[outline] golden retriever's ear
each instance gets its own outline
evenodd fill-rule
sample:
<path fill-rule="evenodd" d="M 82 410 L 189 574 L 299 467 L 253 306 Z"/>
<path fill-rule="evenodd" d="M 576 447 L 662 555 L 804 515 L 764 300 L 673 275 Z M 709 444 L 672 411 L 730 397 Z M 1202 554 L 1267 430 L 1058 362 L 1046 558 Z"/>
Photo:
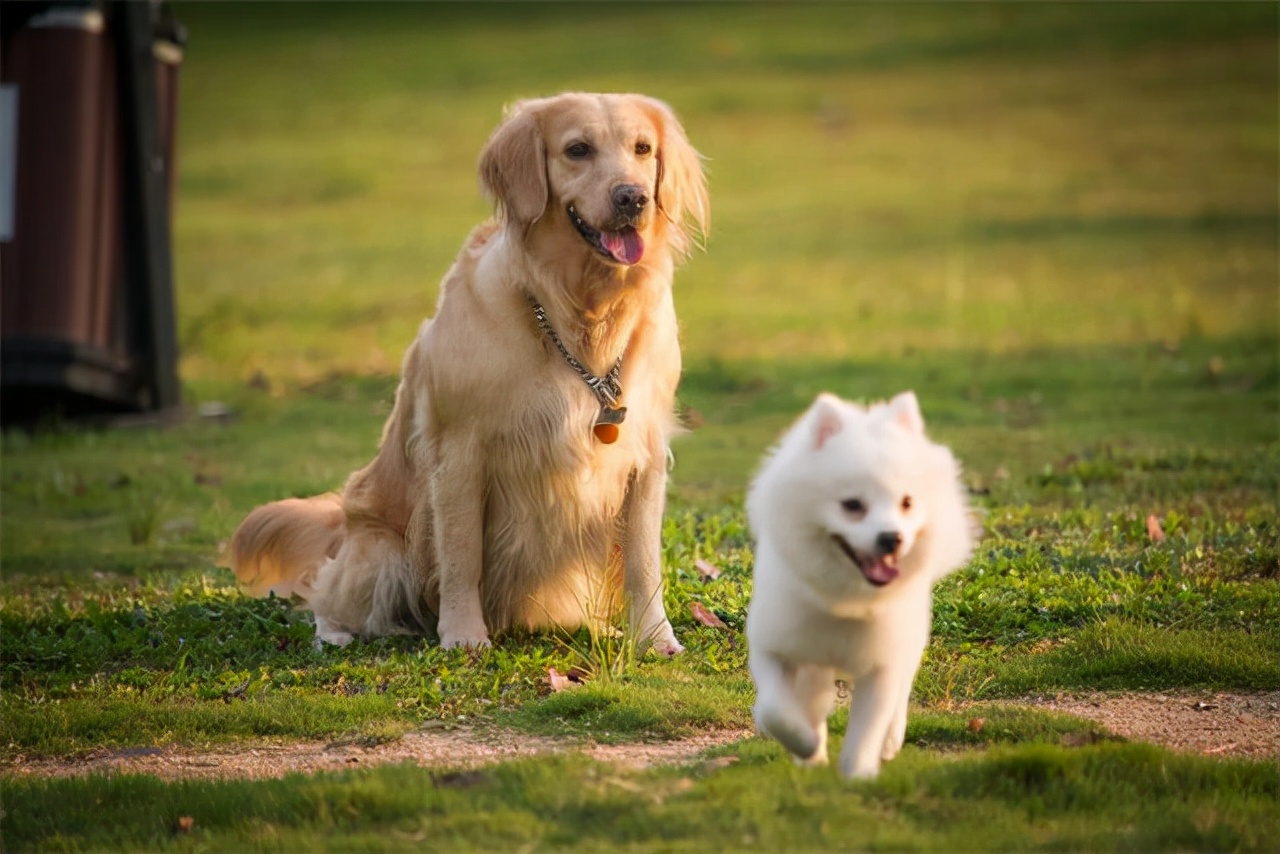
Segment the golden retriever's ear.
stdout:
<path fill-rule="evenodd" d="M 709 194 L 701 156 L 690 144 L 681 125 L 670 107 L 656 99 L 640 96 L 659 127 L 660 137 L 658 149 L 658 175 L 655 195 L 659 210 L 676 228 L 674 247 L 679 253 L 688 253 L 691 241 L 690 228 L 696 228 L 698 235 L 705 238 L 710 226 Z"/>
<path fill-rule="evenodd" d="M 537 117 L 537 109 L 528 102 L 519 102 L 509 110 L 507 116 L 491 136 L 480 156 L 479 175 L 483 189 L 497 204 L 500 216 L 505 222 L 527 228 L 540 219 L 548 203 L 548 184 L 545 159 L 545 147 Z"/>

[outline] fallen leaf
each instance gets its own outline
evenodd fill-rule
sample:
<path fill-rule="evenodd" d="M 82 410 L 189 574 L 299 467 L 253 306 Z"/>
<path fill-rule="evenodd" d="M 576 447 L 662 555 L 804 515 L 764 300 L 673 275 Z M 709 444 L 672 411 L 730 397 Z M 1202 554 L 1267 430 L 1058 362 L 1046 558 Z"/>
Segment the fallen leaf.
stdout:
<path fill-rule="evenodd" d="M 692 602 L 690 608 L 693 618 L 705 626 L 721 629 L 728 630 L 728 626 L 713 612 L 704 605 L 698 602 Z"/>
<path fill-rule="evenodd" d="M 1160 521 L 1154 514 L 1149 514 L 1146 521 L 1147 532 L 1150 540 L 1154 542 L 1161 542 L 1165 540 L 1165 536 Z"/>
<path fill-rule="evenodd" d="M 1238 742 L 1232 742 L 1213 748 L 1207 748 L 1201 751 L 1203 755 L 1211 755 L 1223 753 L 1232 750 L 1238 746 Z"/>
<path fill-rule="evenodd" d="M 718 567 L 703 559 L 700 558 L 695 561 L 695 567 L 698 571 L 702 581 L 705 582 L 718 578 L 721 571 Z"/>
<path fill-rule="evenodd" d="M 985 719 L 980 717 L 970 718 L 967 726 L 969 731 L 977 733 L 982 731 L 985 726 Z"/>
<path fill-rule="evenodd" d="M 559 692 L 574 687 L 579 683 L 574 682 L 568 675 L 562 674 L 553 666 L 548 669 L 548 681 L 553 692 Z"/>
<path fill-rule="evenodd" d="M 727 767 L 739 761 L 739 757 L 734 755 L 726 755 L 707 759 L 702 762 L 700 768 L 701 773 L 706 774 L 710 774 Z"/>
<path fill-rule="evenodd" d="M 193 817 L 189 816 L 180 816 L 177 821 L 177 828 L 180 833 L 188 833 L 193 829 L 194 821 Z"/>

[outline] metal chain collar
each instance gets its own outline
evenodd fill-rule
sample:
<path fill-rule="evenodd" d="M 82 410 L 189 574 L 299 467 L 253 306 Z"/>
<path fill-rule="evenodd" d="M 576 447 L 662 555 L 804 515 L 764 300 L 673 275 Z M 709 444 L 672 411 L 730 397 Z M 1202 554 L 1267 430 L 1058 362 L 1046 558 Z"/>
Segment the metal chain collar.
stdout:
<path fill-rule="evenodd" d="M 569 352 L 548 321 L 545 309 L 534 298 L 531 294 L 525 293 L 526 297 L 532 308 L 537 324 L 544 333 L 549 336 L 567 363 L 582 379 L 595 395 L 603 408 L 616 409 L 618 399 L 622 393 L 619 377 L 622 363 L 620 356 L 610 371 L 602 377 L 598 377 L 593 374 Z"/>

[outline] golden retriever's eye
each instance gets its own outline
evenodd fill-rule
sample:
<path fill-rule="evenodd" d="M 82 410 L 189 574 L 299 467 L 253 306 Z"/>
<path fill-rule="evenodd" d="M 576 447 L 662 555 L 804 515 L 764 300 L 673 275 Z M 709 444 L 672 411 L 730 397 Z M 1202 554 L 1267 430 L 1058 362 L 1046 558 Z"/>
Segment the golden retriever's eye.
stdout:
<path fill-rule="evenodd" d="M 850 514 L 859 515 L 865 514 L 866 510 L 865 506 L 861 500 L 856 498 L 842 500 L 841 505 L 844 510 Z"/>
<path fill-rule="evenodd" d="M 592 148 L 588 143 L 579 141 L 572 143 L 566 147 L 565 153 L 570 159 L 577 160 L 586 159 L 592 152 Z"/>
<path fill-rule="evenodd" d="M 640 141 L 635 144 L 635 154 L 642 157 L 650 154 L 652 150 L 651 146 L 648 142 Z"/>
<path fill-rule="evenodd" d="M 913 503 L 911 496 L 904 496 L 901 502 L 901 508 L 903 512 L 908 512 L 912 509 Z"/>

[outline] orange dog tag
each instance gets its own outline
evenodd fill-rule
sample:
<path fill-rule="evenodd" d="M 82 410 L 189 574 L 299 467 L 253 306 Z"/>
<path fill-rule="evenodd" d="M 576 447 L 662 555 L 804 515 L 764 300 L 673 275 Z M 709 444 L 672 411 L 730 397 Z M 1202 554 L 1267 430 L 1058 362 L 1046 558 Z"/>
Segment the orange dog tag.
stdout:
<path fill-rule="evenodd" d="M 599 441 L 605 444 L 612 444 L 616 442 L 620 434 L 620 425 L 625 419 L 626 407 L 614 407 L 606 405 L 602 407 L 596 422 L 593 426 L 593 433 Z"/>

